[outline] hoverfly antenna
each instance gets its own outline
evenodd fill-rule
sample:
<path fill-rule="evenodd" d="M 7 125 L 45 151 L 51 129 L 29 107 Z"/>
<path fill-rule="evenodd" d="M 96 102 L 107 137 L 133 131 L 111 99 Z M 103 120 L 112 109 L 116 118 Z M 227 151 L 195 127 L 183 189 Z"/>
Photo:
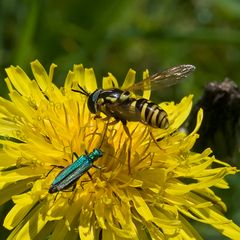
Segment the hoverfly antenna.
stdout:
<path fill-rule="evenodd" d="M 82 87 L 78 84 L 78 86 L 80 90 L 72 89 L 70 89 L 74 92 L 77 92 L 83 95 L 88 96 L 91 94 L 89 93 Z"/>

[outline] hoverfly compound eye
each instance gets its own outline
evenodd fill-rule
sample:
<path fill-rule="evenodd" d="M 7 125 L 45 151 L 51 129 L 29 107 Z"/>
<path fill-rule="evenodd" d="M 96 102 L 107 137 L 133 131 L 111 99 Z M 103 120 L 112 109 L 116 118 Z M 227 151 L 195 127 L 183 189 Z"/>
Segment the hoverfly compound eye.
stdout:
<path fill-rule="evenodd" d="M 88 98 L 88 107 L 90 112 L 95 114 L 96 113 L 98 112 L 97 105 L 98 98 L 101 91 L 101 89 L 99 89 L 95 91 L 91 94 L 90 95 Z"/>

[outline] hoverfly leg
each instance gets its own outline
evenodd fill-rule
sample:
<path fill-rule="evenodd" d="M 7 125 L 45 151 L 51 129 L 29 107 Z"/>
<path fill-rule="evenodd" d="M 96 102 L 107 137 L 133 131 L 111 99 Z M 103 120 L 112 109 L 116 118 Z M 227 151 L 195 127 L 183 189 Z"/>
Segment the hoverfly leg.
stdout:
<path fill-rule="evenodd" d="M 97 113 L 94 115 L 94 119 L 101 118 L 103 117 L 99 116 L 101 115 Z"/>
<path fill-rule="evenodd" d="M 128 149 L 128 159 L 127 157 L 128 161 L 128 174 L 131 175 L 131 170 L 130 161 L 131 153 L 131 149 L 132 143 L 130 139 L 130 145 Z"/>
<path fill-rule="evenodd" d="M 132 140 L 132 138 L 128 128 L 126 125 L 123 125 L 124 130 L 129 138 L 130 140 L 131 142 Z"/>
<path fill-rule="evenodd" d="M 105 117 L 101 119 L 104 121 L 108 121 L 109 119 L 109 117 Z"/>
<path fill-rule="evenodd" d="M 125 120 L 121 120 L 121 121 L 123 125 L 123 127 L 128 137 L 129 137 L 130 143 L 128 150 L 128 158 L 127 156 L 128 162 L 128 171 L 129 175 L 131 175 L 131 171 L 130 160 L 131 154 L 132 142 L 132 138 L 129 130 L 127 126 L 126 127 L 127 121 Z"/>
<path fill-rule="evenodd" d="M 151 137 L 153 141 L 160 150 L 163 150 L 159 145 L 156 139 L 155 139 L 153 134 L 149 126 L 149 132 Z"/>
<path fill-rule="evenodd" d="M 115 120 L 111 122 L 107 125 L 114 125 L 119 122 L 119 120 Z"/>

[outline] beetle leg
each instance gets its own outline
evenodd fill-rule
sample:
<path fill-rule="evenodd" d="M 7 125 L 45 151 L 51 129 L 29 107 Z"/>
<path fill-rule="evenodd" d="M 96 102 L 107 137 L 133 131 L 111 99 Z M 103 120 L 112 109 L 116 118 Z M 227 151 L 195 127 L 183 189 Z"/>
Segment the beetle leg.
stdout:
<path fill-rule="evenodd" d="M 97 169 L 99 170 L 103 169 L 99 166 L 97 166 L 93 164 L 92 166 Z"/>
<path fill-rule="evenodd" d="M 91 175 L 87 170 L 88 177 L 89 175 L 90 180 L 85 180 L 80 182 L 80 185 L 83 190 L 84 188 L 83 187 L 83 183 L 88 182 L 93 180 Z"/>
<path fill-rule="evenodd" d="M 63 169 L 65 167 L 56 165 L 51 165 L 53 168 L 47 173 L 46 178 L 47 178 L 50 173 L 56 168 L 60 168 Z"/>
<path fill-rule="evenodd" d="M 87 173 L 90 179 L 92 180 L 92 178 L 91 174 L 87 171 Z"/>
<path fill-rule="evenodd" d="M 73 152 L 73 154 L 78 160 L 79 157 L 77 153 L 75 152 Z M 72 158 L 72 160 L 73 160 L 73 159 Z"/>

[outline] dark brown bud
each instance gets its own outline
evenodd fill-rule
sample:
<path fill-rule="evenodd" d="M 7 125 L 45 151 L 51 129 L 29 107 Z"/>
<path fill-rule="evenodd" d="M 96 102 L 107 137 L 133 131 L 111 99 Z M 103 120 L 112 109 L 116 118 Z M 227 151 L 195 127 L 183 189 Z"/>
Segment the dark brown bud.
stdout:
<path fill-rule="evenodd" d="M 196 150 L 203 150 L 208 147 L 210 147 L 217 158 L 227 162 L 234 165 L 240 165 L 240 156 L 239 152 L 240 144 L 240 89 L 237 84 L 227 79 L 222 82 L 210 83 L 206 86 L 203 95 L 199 101 L 194 107 L 190 118 L 189 127 L 190 130 L 194 125 L 194 120 L 199 109 L 199 108 L 203 108 L 204 116 L 202 124 L 199 132 L 200 138 L 197 142 L 196 146 Z"/>

